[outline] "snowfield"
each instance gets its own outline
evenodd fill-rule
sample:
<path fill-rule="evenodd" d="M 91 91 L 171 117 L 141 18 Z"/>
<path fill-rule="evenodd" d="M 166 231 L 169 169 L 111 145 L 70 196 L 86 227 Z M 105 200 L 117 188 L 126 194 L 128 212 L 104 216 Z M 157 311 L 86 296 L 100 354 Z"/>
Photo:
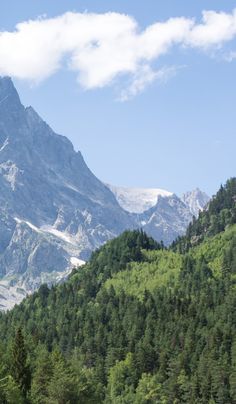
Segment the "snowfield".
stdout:
<path fill-rule="evenodd" d="M 107 185 L 114 194 L 118 202 L 122 208 L 131 213 L 137 213 L 139 214 L 144 212 L 152 207 L 156 205 L 159 197 L 168 197 L 174 194 L 173 193 L 162 189 L 156 188 L 134 188 L 120 187 L 111 185 Z"/>

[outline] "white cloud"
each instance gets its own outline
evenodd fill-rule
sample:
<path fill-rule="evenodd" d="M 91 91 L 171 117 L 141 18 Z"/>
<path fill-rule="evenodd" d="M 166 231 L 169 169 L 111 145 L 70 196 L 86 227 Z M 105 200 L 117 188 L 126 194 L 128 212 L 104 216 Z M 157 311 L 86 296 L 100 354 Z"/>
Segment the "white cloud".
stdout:
<path fill-rule="evenodd" d="M 213 46 L 220 47 L 224 44 L 224 42 L 232 40 L 236 35 L 236 8 L 231 15 L 223 12 L 217 13 L 213 11 L 203 11 L 203 20 L 202 24 L 196 25 L 192 29 L 187 37 L 185 42 L 189 45 L 193 47 L 197 47 L 205 49 Z"/>
<path fill-rule="evenodd" d="M 37 82 L 49 77 L 65 65 L 70 70 L 77 72 L 79 84 L 86 89 L 100 88 L 110 84 L 121 75 L 129 74 L 133 81 L 123 96 L 129 98 L 140 92 L 153 81 L 167 75 L 168 69 L 161 68 L 156 72 L 152 70 L 152 63 L 160 57 L 170 51 L 172 47 L 177 45 L 192 48 L 199 48 L 205 51 L 210 48 L 219 48 L 226 42 L 236 37 L 236 9 L 231 13 L 219 13 L 212 11 L 204 11 L 201 23 L 196 23 L 193 19 L 185 18 L 171 18 L 164 22 L 158 22 L 141 31 L 136 21 L 130 16 L 117 13 L 96 14 L 68 12 L 58 17 L 49 19 L 43 18 L 19 23 L 14 32 L 0 31 L 0 74 Z"/>

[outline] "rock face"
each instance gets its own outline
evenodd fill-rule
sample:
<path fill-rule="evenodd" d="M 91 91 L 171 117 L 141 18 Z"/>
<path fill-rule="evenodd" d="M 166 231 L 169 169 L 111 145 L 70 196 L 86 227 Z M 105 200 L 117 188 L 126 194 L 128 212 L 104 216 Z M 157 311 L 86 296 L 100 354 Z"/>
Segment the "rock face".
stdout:
<path fill-rule="evenodd" d="M 183 202 L 188 206 L 192 215 L 196 217 L 198 216 L 199 212 L 203 210 L 207 205 L 210 200 L 210 197 L 204 192 L 203 192 L 198 188 L 194 189 L 196 190 L 190 191 L 185 193 L 182 197 Z"/>
<path fill-rule="evenodd" d="M 185 231 L 192 218 L 192 215 L 188 207 L 184 203 L 177 195 L 174 194 L 168 197 L 159 197 L 157 202 L 155 206 L 150 209 L 142 214 L 141 219 L 142 226 L 145 231 L 157 240 L 162 240 L 165 245 L 169 245 L 177 236 L 184 234 Z"/>
<path fill-rule="evenodd" d="M 130 209 L 117 197 L 117 193 L 97 179 L 87 166 L 80 152 L 75 151 L 72 144 L 67 138 L 57 134 L 39 117 L 32 107 L 24 107 L 10 78 L 0 78 L 0 280 L 0 309 L 9 308 L 24 297 L 26 293 L 30 293 L 43 282 L 58 282 L 66 276 L 74 265 L 78 265 L 88 258 L 91 252 L 109 239 L 116 236 L 126 229 L 142 227 L 157 240 L 162 240 L 168 244 L 178 235 L 183 233 L 192 216 L 191 209 L 199 205 L 194 204 L 194 197 L 185 197 L 184 202 L 174 194 L 164 191 L 146 192 L 144 196 L 136 191 L 135 200 L 141 199 L 135 210 Z"/>
<path fill-rule="evenodd" d="M 1 78 L 0 83 L 0 273 L 1 277 L 8 277 L 14 284 L 14 279 L 19 280 L 19 276 L 27 283 L 34 284 L 33 279 L 38 279 L 39 275 L 56 271 L 61 274 L 71 266 L 71 257 L 83 260 L 87 259 L 92 251 L 106 241 L 133 225 L 133 219 L 120 207 L 113 194 L 106 186 L 93 175 L 86 165 L 80 152 L 75 152 L 70 141 L 65 137 L 55 134 L 49 126 L 39 117 L 32 107 L 26 108 L 21 104 L 19 97 L 10 78 Z"/>
<path fill-rule="evenodd" d="M 137 227 L 141 227 L 150 235 L 158 241 L 162 240 L 167 246 L 178 236 L 184 233 L 189 223 L 194 215 L 197 216 L 200 210 L 202 210 L 209 200 L 209 197 L 198 189 L 185 194 L 183 198 L 180 198 L 173 193 L 162 189 L 143 189 L 119 187 L 108 185 L 108 186 L 114 194 L 117 200 L 122 207 L 129 212 L 137 213 L 133 216 Z"/>

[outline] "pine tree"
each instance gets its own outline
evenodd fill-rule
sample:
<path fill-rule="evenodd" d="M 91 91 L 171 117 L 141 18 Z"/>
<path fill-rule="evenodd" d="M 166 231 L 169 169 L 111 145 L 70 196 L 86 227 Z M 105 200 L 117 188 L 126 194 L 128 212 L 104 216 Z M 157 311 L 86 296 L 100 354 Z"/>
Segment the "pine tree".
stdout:
<path fill-rule="evenodd" d="M 31 380 L 31 376 L 29 367 L 27 363 L 27 355 L 25 347 L 24 336 L 23 336 L 21 328 L 18 328 L 13 345 L 12 354 L 12 374 L 15 381 L 19 386 L 22 393 L 25 398 L 27 397 L 27 394 L 30 389 Z"/>
<path fill-rule="evenodd" d="M 34 372 L 31 390 L 31 397 L 34 404 L 44 404 L 47 402 L 48 394 L 48 386 L 50 382 L 52 375 L 52 363 L 50 355 L 46 349 L 46 348 L 42 346 L 38 350 L 36 362 L 36 368 Z"/>
<path fill-rule="evenodd" d="M 9 404 L 25 404 L 25 401 L 18 385 L 10 375 L 7 379 L 7 381 L 4 387 L 5 397 L 6 401 L 0 401 L 1 403 L 3 402 Z"/>
<path fill-rule="evenodd" d="M 63 357 L 58 350 L 52 353 L 52 361 L 53 367 L 52 372 L 53 370 L 52 376 L 48 385 L 48 395 L 47 404 L 68 404 L 66 403 L 76 404 L 78 403 L 77 394 L 77 387 L 75 381 L 75 376 L 69 366 L 65 361 Z"/>

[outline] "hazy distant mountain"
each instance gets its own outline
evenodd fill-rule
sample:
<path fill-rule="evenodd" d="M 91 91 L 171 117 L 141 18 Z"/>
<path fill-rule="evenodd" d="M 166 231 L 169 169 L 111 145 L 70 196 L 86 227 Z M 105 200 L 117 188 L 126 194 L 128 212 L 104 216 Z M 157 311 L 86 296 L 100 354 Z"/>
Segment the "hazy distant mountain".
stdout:
<path fill-rule="evenodd" d="M 144 212 L 140 217 L 140 221 L 143 229 L 156 240 L 162 240 L 166 246 L 167 245 L 171 244 L 174 239 L 180 235 L 184 234 L 185 231 L 192 218 L 192 215 L 188 207 L 177 195 L 173 194 L 173 195 L 164 197 L 160 196 L 155 206 Z"/>
<path fill-rule="evenodd" d="M 162 240 L 168 244 L 178 235 L 184 232 L 192 216 L 192 209 L 202 202 L 198 192 L 196 202 L 193 195 L 183 201 L 171 192 L 160 190 L 130 190 L 107 186 L 97 179 L 87 166 L 80 152 L 76 152 L 68 139 L 55 133 L 38 115 L 32 107 L 24 108 L 10 78 L 0 78 L 0 278 L 0 308 L 10 307 L 44 282 L 57 282 L 67 276 L 73 266 L 79 264 L 88 258 L 92 251 L 109 239 L 116 236 L 126 229 L 132 229 L 141 227 L 158 240 Z"/>
<path fill-rule="evenodd" d="M 134 188 L 120 187 L 109 185 L 108 186 L 114 194 L 117 200 L 121 207 L 122 207 L 127 211 L 133 213 L 142 213 L 147 210 L 156 205 L 158 199 L 161 195 L 163 197 L 172 195 L 172 193 L 162 189 Z"/>
<path fill-rule="evenodd" d="M 173 193 L 162 189 L 130 188 L 108 185 L 116 197 L 116 198 L 119 203 L 126 211 L 136 213 L 136 219 L 137 226 L 142 227 L 146 232 L 157 240 L 161 240 L 168 245 L 179 235 L 184 233 L 194 214 L 189 204 L 191 202 L 189 197 L 189 203 L 187 203 L 183 200 Z M 200 198 L 200 190 L 199 193 L 188 193 L 192 196 L 191 201 L 192 206 L 198 205 Z M 199 198 L 196 201 L 194 198 L 195 196 Z"/>
<path fill-rule="evenodd" d="M 185 193 L 182 197 L 183 202 L 188 206 L 189 206 L 191 214 L 197 217 L 199 213 L 199 211 L 201 211 L 205 208 L 208 203 L 210 199 L 210 197 L 204 192 L 203 192 L 198 188 L 194 189 L 196 190 L 190 191 Z"/>

